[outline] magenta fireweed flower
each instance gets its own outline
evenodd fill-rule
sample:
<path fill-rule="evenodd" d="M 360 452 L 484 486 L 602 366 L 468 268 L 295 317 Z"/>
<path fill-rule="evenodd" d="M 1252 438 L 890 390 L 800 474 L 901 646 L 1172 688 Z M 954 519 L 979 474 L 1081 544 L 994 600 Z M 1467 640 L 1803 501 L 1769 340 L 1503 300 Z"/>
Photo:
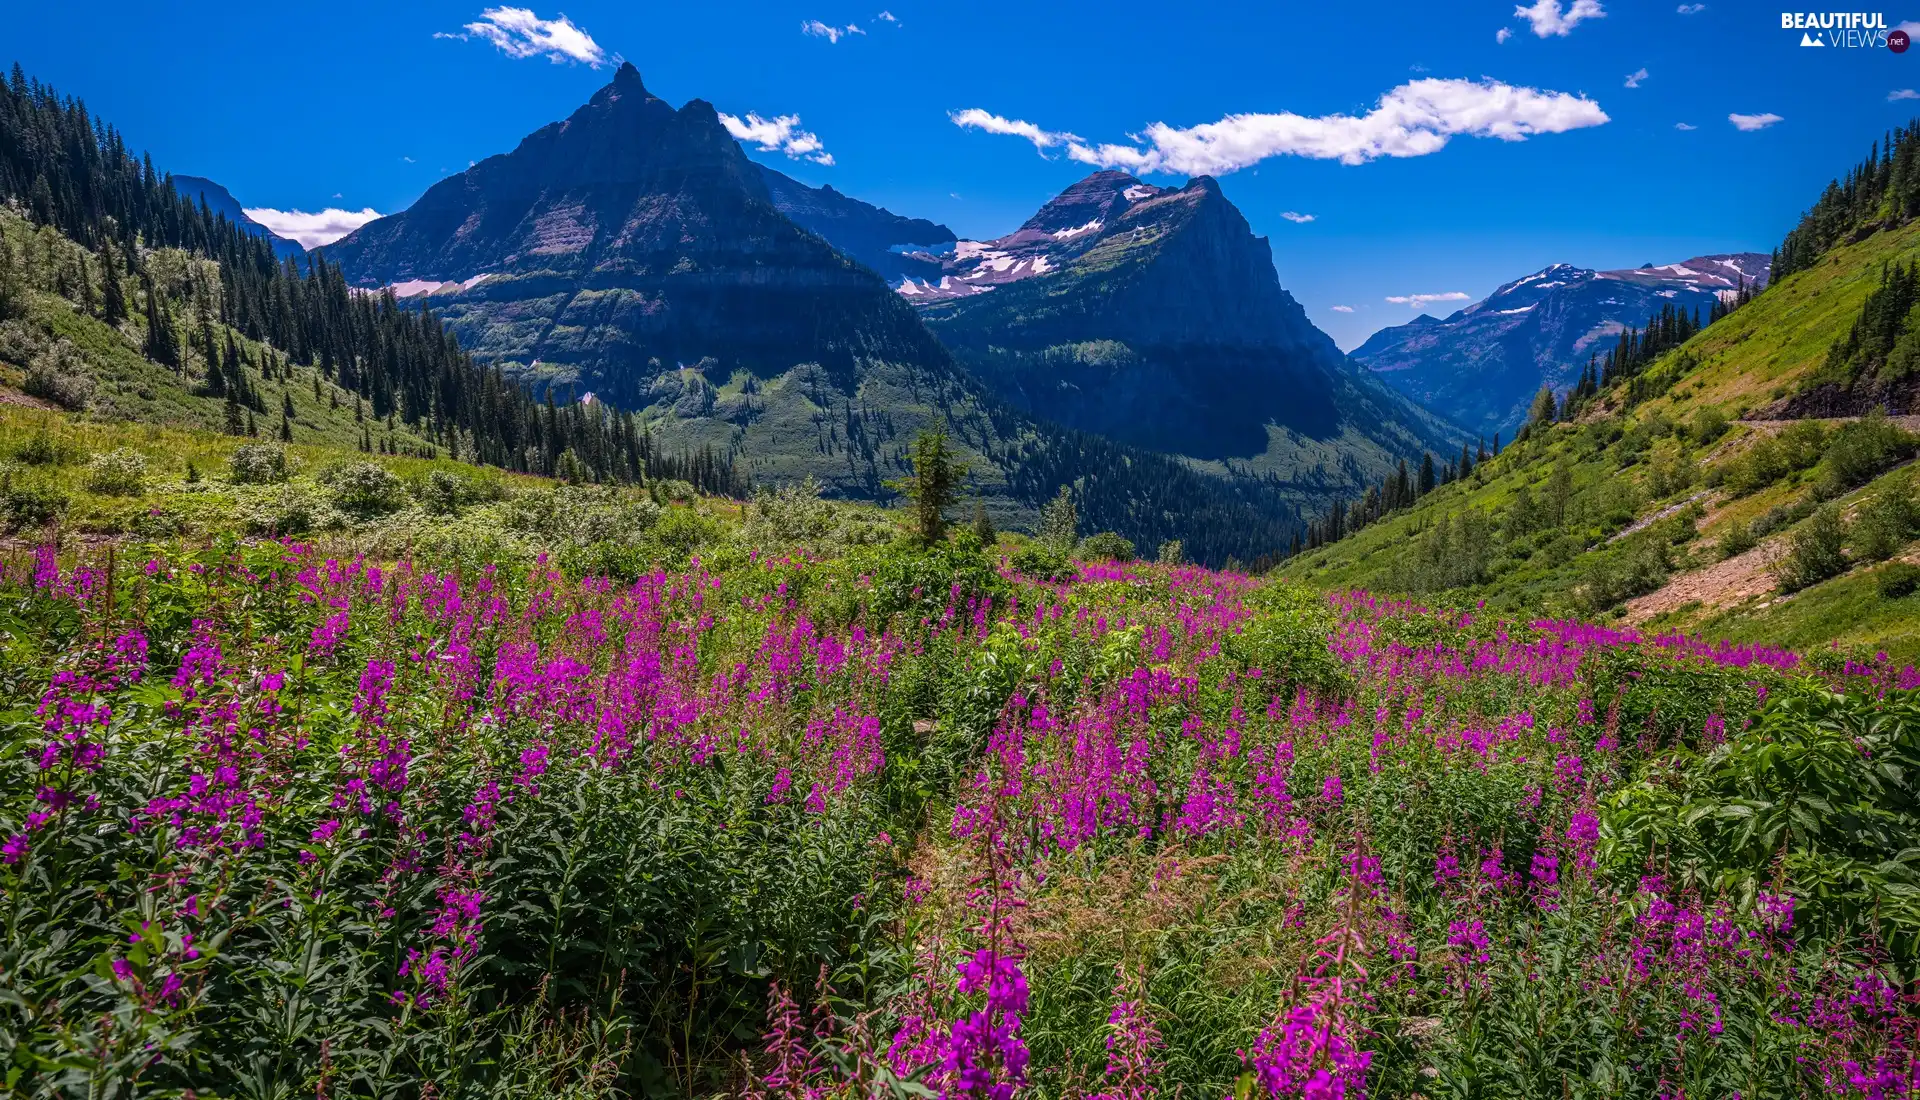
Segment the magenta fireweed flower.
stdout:
<path fill-rule="evenodd" d="M 1344 793 L 1341 778 L 1338 773 L 1330 776 L 1324 781 L 1321 794 L 1322 801 L 1329 807 L 1338 807 L 1343 803 Z"/>
<path fill-rule="evenodd" d="M 358 695 L 353 705 L 353 712 L 361 717 L 368 725 L 377 727 L 385 724 L 388 709 L 387 697 L 394 684 L 396 669 L 394 662 L 377 659 L 370 659 L 360 677 Z"/>

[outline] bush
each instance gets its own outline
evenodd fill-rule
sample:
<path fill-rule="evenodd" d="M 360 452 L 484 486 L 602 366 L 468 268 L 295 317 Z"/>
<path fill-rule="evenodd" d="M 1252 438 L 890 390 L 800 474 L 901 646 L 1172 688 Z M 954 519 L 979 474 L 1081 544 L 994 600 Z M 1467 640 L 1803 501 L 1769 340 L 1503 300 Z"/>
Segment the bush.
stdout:
<path fill-rule="evenodd" d="M 229 458 L 229 480 L 236 484 L 273 484 L 287 481 L 291 473 L 291 464 L 285 447 L 275 443 L 254 443 L 237 447 Z"/>
<path fill-rule="evenodd" d="M 1883 411 L 1876 410 L 1856 421 L 1844 425 L 1833 433 L 1821 462 L 1821 476 L 1818 486 L 1823 495 L 1832 497 L 1865 483 L 1914 451 L 1914 438 L 1888 421 Z"/>
<path fill-rule="evenodd" d="M 94 391 L 94 383 L 81 357 L 67 340 L 58 340 L 32 357 L 28 363 L 22 388 L 28 394 L 54 403 L 69 411 L 77 411 L 85 408 Z"/>
<path fill-rule="evenodd" d="M 1162 541 L 1157 550 L 1156 559 L 1159 564 L 1169 566 L 1176 566 L 1182 564 L 1184 557 L 1184 549 L 1181 539 L 1169 539 Z"/>
<path fill-rule="evenodd" d="M 335 465 L 321 474 L 319 481 L 331 490 L 333 506 L 346 515 L 357 520 L 365 520 L 396 512 L 407 505 L 407 493 L 401 480 L 385 467 L 373 462 L 361 461 Z"/>
<path fill-rule="evenodd" d="M 1108 531 L 1095 534 L 1082 541 L 1079 550 L 1083 558 L 1130 562 L 1135 557 L 1135 546 L 1133 542 L 1114 532 Z"/>
<path fill-rule="evenodd" d="M 415 481 L 411 491 L 423 510 L 436 515 L 457 516 L 468 506 L 485 501 L 499 499 L 503 491 L 497 481 L 479 476 L 465 475 L 448 470 L 435 469 Z"/>
<path fill-rule="evenodd" d="M 23 464 L 31 466 L 59 466 L 71 464 L 84 458 L 84 452 L 69 441 L 56 438 L 43 430 L 30 437 L 14 450 L 13 458 Z"/>
<path fill-rule="evenodd" d="M 1069 556 L 1051 545 L 1043 542 L 1032 542 L 1018 550 L 1011 558 L 1011 565 L 1018 573 L 1036 580 L 1051 581 L 1069 580 L 1077 574 Z"/>
<path fill-rule="evenodd" d="M 241 525 L 249 534 L 273 537 L 293 536 L 344 526 L 345 518 L 335 506 L 331 495 L 317 486 L 305 483 L 285 483 L 275 486 L 247 490 L 241 494 L 238 511 Z"/>
<path fill-rule="evenodd" d="M 1752 549 L 1758 545 L 1758 539 L 1755 535 L 1752 524 L 1737 524 L 1722 536 L 1717 545 L 1718 556 L 1723 559 L 1735 557 Z"/>
<path fill-rule="evenodd" d="M 88 463 L 83 486 L 90 492 L 110 496 L 138 497 L 144 494 L 147 469 L 147 460 L 143 454 L 129 448 L 118 448 L 113 451 L 95 455 Z"/>
<path fill-rule="evenodd" d="M 49 486 L 14 484 L 10 482 L 0 486 L 0 525 L 10 534 L 30 529 L 44 527 L 56 521 L 67 509 L 69 501 L 66 495 Z"/>
<path fill-rule="evenodd" d="M 1852 527 L 1855 554 L 1863 561 L 1881 561 L 1893 556 L 1908 542 L 1920 535 L 1920 503 L 1914 500 L 1914 487 L 1909 480 L 1895 480 L 1863 505 Z"/>
<path fill-rule="evenodd" d="M 1816 509 L 1804 524 L 1792 533 L 1787 552 L 1776 566 L 1776 575 L 1782 592 L 1797 591 L 1845 572 L 1848 565 L 1843 552 L 1845 534 L 1838 506 L 1829 504 Z"/>
<path fill-rule="evenodd" d="M 1876 584 L 1879 595 L 1885 599 L 1901 599 L 1920 591 L 1920 566 L 1900 561 L 1877 571 Z"/>

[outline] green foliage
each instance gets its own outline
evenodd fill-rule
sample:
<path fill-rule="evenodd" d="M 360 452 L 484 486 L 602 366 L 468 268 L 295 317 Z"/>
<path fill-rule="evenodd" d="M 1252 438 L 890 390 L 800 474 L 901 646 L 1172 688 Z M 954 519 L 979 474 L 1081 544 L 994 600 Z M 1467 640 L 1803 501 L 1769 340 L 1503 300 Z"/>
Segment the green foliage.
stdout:
<path fill-rule="evenodd" d="M 145 494 L 148 465 L 146 456 L 139 451 L 125 447 L 92 456 L 87 465 L 83 484 L 89 492 L 110 496 L 138 497 Z"/>
<path fill-rule="evenodd" d="M 10 476 L 0 480 L 0 527 L 10 534 L 46 527 L 60 518 L 69 507 L 68 496 L 49 485 L 30 483 Z"/>
<path fill-rule="evenodd" d="M 958 462 L 949 444 L 945 424 L 939 424 L 920 432 L 913 444 L 911 456 L 914 473 L 909 477 L 889 483 L 889 487 L 913 501 L 916 531 L 923 544 L 932 545 L 944 539 L 946 530 L 945 510 L 957 501 L 960 487 L 967 473 L 966 466 Z"/>
<path fill-rule="evenodd" d="M 1883 701 L 1834 693 L 1811 684 L 1797 684 L 1772 696 L 1755 726 L 1708 750 L 1695 765 L 1662 772 L 1628 786 L 1608 800 L 1609 860 L 1621 875 L 1636 874 L 1653 859 L 1675 877 L 1746 906 L 1784 872 L 1813 904 L 1816 927 L 1865 929 L 1883 937 L 1910 969 L 1920 959 L 1920 751 L 1920 703 L 1905 697 Z"/>
<path fill-rule="evenodd" d="M 1920 565 L 1900 561 L 1879 570 L 1876 575 L 1876 589 L 1883 599 L 1892 600 L 1903 599 L 1920 590 Z"/>
<path fill-rule="evenodd" d="M 1163 540 L 1157 549 L 1156 560 L 1159 564 L 1167 566 L 1176 566 L 1184 563 L 1184 547 L 1180 540 L 1176 539 Z"/>
<path fill-rule="evenodd" d="M 333 506 L 342 513 L 357 520 L 364 520 L 396 512 L 408 504 L 408 495 L 403 481 L 384 466 L 373 462 L 338 462 L 321 471 L 317 480 L 330 491 Z"/>
<path fill-rule="evenodd" d="M 1820 507 L 1790 535 L 1787 552 L 1776 565 L 1776 575 L 1782 592 L 1794 592 L 1838 575 L 1846 570 L 1848 564 L 1844 554 L 1845 536 L 1840 509 L 1829 503 Z"/>
<path fill-rule="evenodd" d="M 1062 486 L 1043 511 L 1037 540 L 1052 552 L 1061 557 L 1066 556 L 1078 540 L 1079 517 L 1073 494 L 1069 486 Z"/>
<path fill-rule="evenodd" d="M 1083 540 L 1079 547 L 1079 554 L 1086 559 L 1126 562 L 1133 561 L 1135 554 L 1135 546 L 1131 541 L 1111 531 L 1092 535 Z"/>
<path fill-rule="evenodd" d="M 1920 536 L 1920 503 L 1911 477 L 1892 478 L 1861 506 L 1850 528 L 1855 556 L 1860 561 L 1882 561 L 1899 552 L 1907 543 Z"/>
<path fill-rule="evenodd" d="M 1817 491 L 1829 498 L 1866 483 L 1884 470 L 1913 454 L 1915 447 L 1914 437 L 1890 423 L 1881 409 L 1834 430 L 1821 462 Z"/>
<path fill-rule="evenodd" d="M 236 447 L 229 459 L 229 481 L 241 485 L 259 485 L 280 483 L 288 480 L 293 472 L 285 446 L 269 443 L 255 443 Z"/>

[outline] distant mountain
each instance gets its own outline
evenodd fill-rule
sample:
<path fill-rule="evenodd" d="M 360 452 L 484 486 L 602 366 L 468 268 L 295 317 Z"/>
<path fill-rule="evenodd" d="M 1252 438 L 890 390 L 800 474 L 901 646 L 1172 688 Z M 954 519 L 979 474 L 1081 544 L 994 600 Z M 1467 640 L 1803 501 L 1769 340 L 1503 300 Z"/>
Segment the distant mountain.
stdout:
<path fill-rule="evenodd" d="M 1717 296 L 1735 293 L 1742 281 L 1755 288 L 1767 282 L 1769 257 L 1755 252 L 1696 257 L 1682 262 L 1626 270 L 1597 271 L 1560 263 L 1502 286 L 1484 300 L 1442 319 L 1426 316 L 1377 332 L 1351 354 L 1402 393 L 1476 433 L 1510 432 L 1524 422 L 1530 402 L 1544 383 L 1561 392 L 1573 386 L 1591 355 L 1603 355 L 1623 328 L 1642 328 L 1666 304 L 1708 315 Z"/>
<path fill-rule="evenodd" d="M 213 214 L 223 215 L 236 226 L 249 228 L 272 243 L 276 255 L 282 257 L 305 255 L 306 249 L 297 242 L 277 234 L 245 214 L 243 207 L 224 186 L 202 177 L 174 175 L 172 179 L 177 193 L 196 202 L 203 199 Z"/>
<path fill-rule="evenodd" d="M 1153 187 L 1121 172 L 1097 172 L 1066 189 L 1011 234 L 990 242 L 960 241 L 943 260 L 940 276 L 903 280 L 896 292 L 918 305 L 941 340 L 1000 396 L 1040 418 L 1276 480 L 1305 492 L 1348 491 L 1420 451 L 1458 448 L 1456 434 L 1349 362 L 1280 285 L 1270 250 L 1210 177 L 1197 177 L 1181 188 Z"/>
<path fill-rule="evenodd" d="M 918 429 L 942 419 L 971 469 L 970 489 L 984 495 L 1000 522 L 1024 523 L 1062 484 L 1074 484 L 1084 524 L 1118 530 L 1148 547 L 1178 536 L 1200 560 L 1249 559 L 1281 549 L 1299 519 L 1295 499 L 1262 482 L 1205 474 L 1171 458 L 1037 422 L 995 399 L 962 369 L 882 277 L 781 213 L 776 194 L 855 253 L 922 228 L 840 195 L 780 181 L 750 161 L 707 102 L 694 99 L 677 109 L 648 93 L 633 65 L 623 64 L 610 82 L 568 118 L 529 134 L 517 147 L 432 186 L 410 209 L 369 223 L 323 251 L 356 286 L 430 303 L 474 356 L 561 396 L 589 391 L 642 415 L 658 447 L 710 453 L 765 485 L 812 477 L 835 495 L 885 499 L 887 481 L 909 471 L 907 451 Z"/>
<path fill-rule="evenodd" d="M 957 238 L 949 227 L 924 219 L 908 218 L 848 196 L 828 185 L 816 189 L 763 165 L 759 165 L 775 208 L 802 227 L 820 236 L 845 255 L 869 267 L 893 283 L 913 277 L 938 277 L 941 263 L 931 254 L 949 251 Z"/>

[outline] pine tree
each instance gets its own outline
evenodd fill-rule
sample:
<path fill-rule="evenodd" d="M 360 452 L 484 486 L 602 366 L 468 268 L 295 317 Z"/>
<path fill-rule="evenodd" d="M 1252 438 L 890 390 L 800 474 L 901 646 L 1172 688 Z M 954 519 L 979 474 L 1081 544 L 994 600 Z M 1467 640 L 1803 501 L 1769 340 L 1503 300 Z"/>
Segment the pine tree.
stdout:
<path fill-rule="evenodd" d="M 942 422 L 919 433 L 911 450 L 912 476 L 887 483 L 888 487 L 908 497 L 914 504 L 916 535 L 925 546 L 945 540 L 946 524 L 943 511 L 956 500 L 959 487 L 966 474 L 966 467 L 956 462 L 948 441 L 946 426 Z"/>
<path fill-rule="evenodd" d="M 1431 492 L 1436 486 L 1436 470 L 1432 454 L 1428 452 L 1423 454 L 1421 465 L 1419 470 L 1417 491 L 1419 496 L 1424 496 Z"/>
<path fill-rule="evenodd" d="M 121 273 L 121 265 L 110 235 L 102 235 L 97 261 L 102 270 L 101 319 L 110 326 L 117 326 L 126 320 L 127 314 L 127 303 Z"/>
<path fill-rule="evenodd" d="M 997 542 L 998 536 L 982 500 L 976 498 L 972 520 L 972 531 L 983 547 L 992 548 Z"/>
<path fill-rule="evenodd" d="M 1533 401 L 1529 416 L 1529 423 L 1537 425 L 1551 424 L 1555 418 L 1558 403 L 1551 387 L 1543 385 Z"/>
<path fill-rule="evenodd" d="M 279 429 L 279 437 L 282 442 L 292 442 L 293 437 L 289 417 L 287 413 L 283 412 L 280 422 Z"/>

